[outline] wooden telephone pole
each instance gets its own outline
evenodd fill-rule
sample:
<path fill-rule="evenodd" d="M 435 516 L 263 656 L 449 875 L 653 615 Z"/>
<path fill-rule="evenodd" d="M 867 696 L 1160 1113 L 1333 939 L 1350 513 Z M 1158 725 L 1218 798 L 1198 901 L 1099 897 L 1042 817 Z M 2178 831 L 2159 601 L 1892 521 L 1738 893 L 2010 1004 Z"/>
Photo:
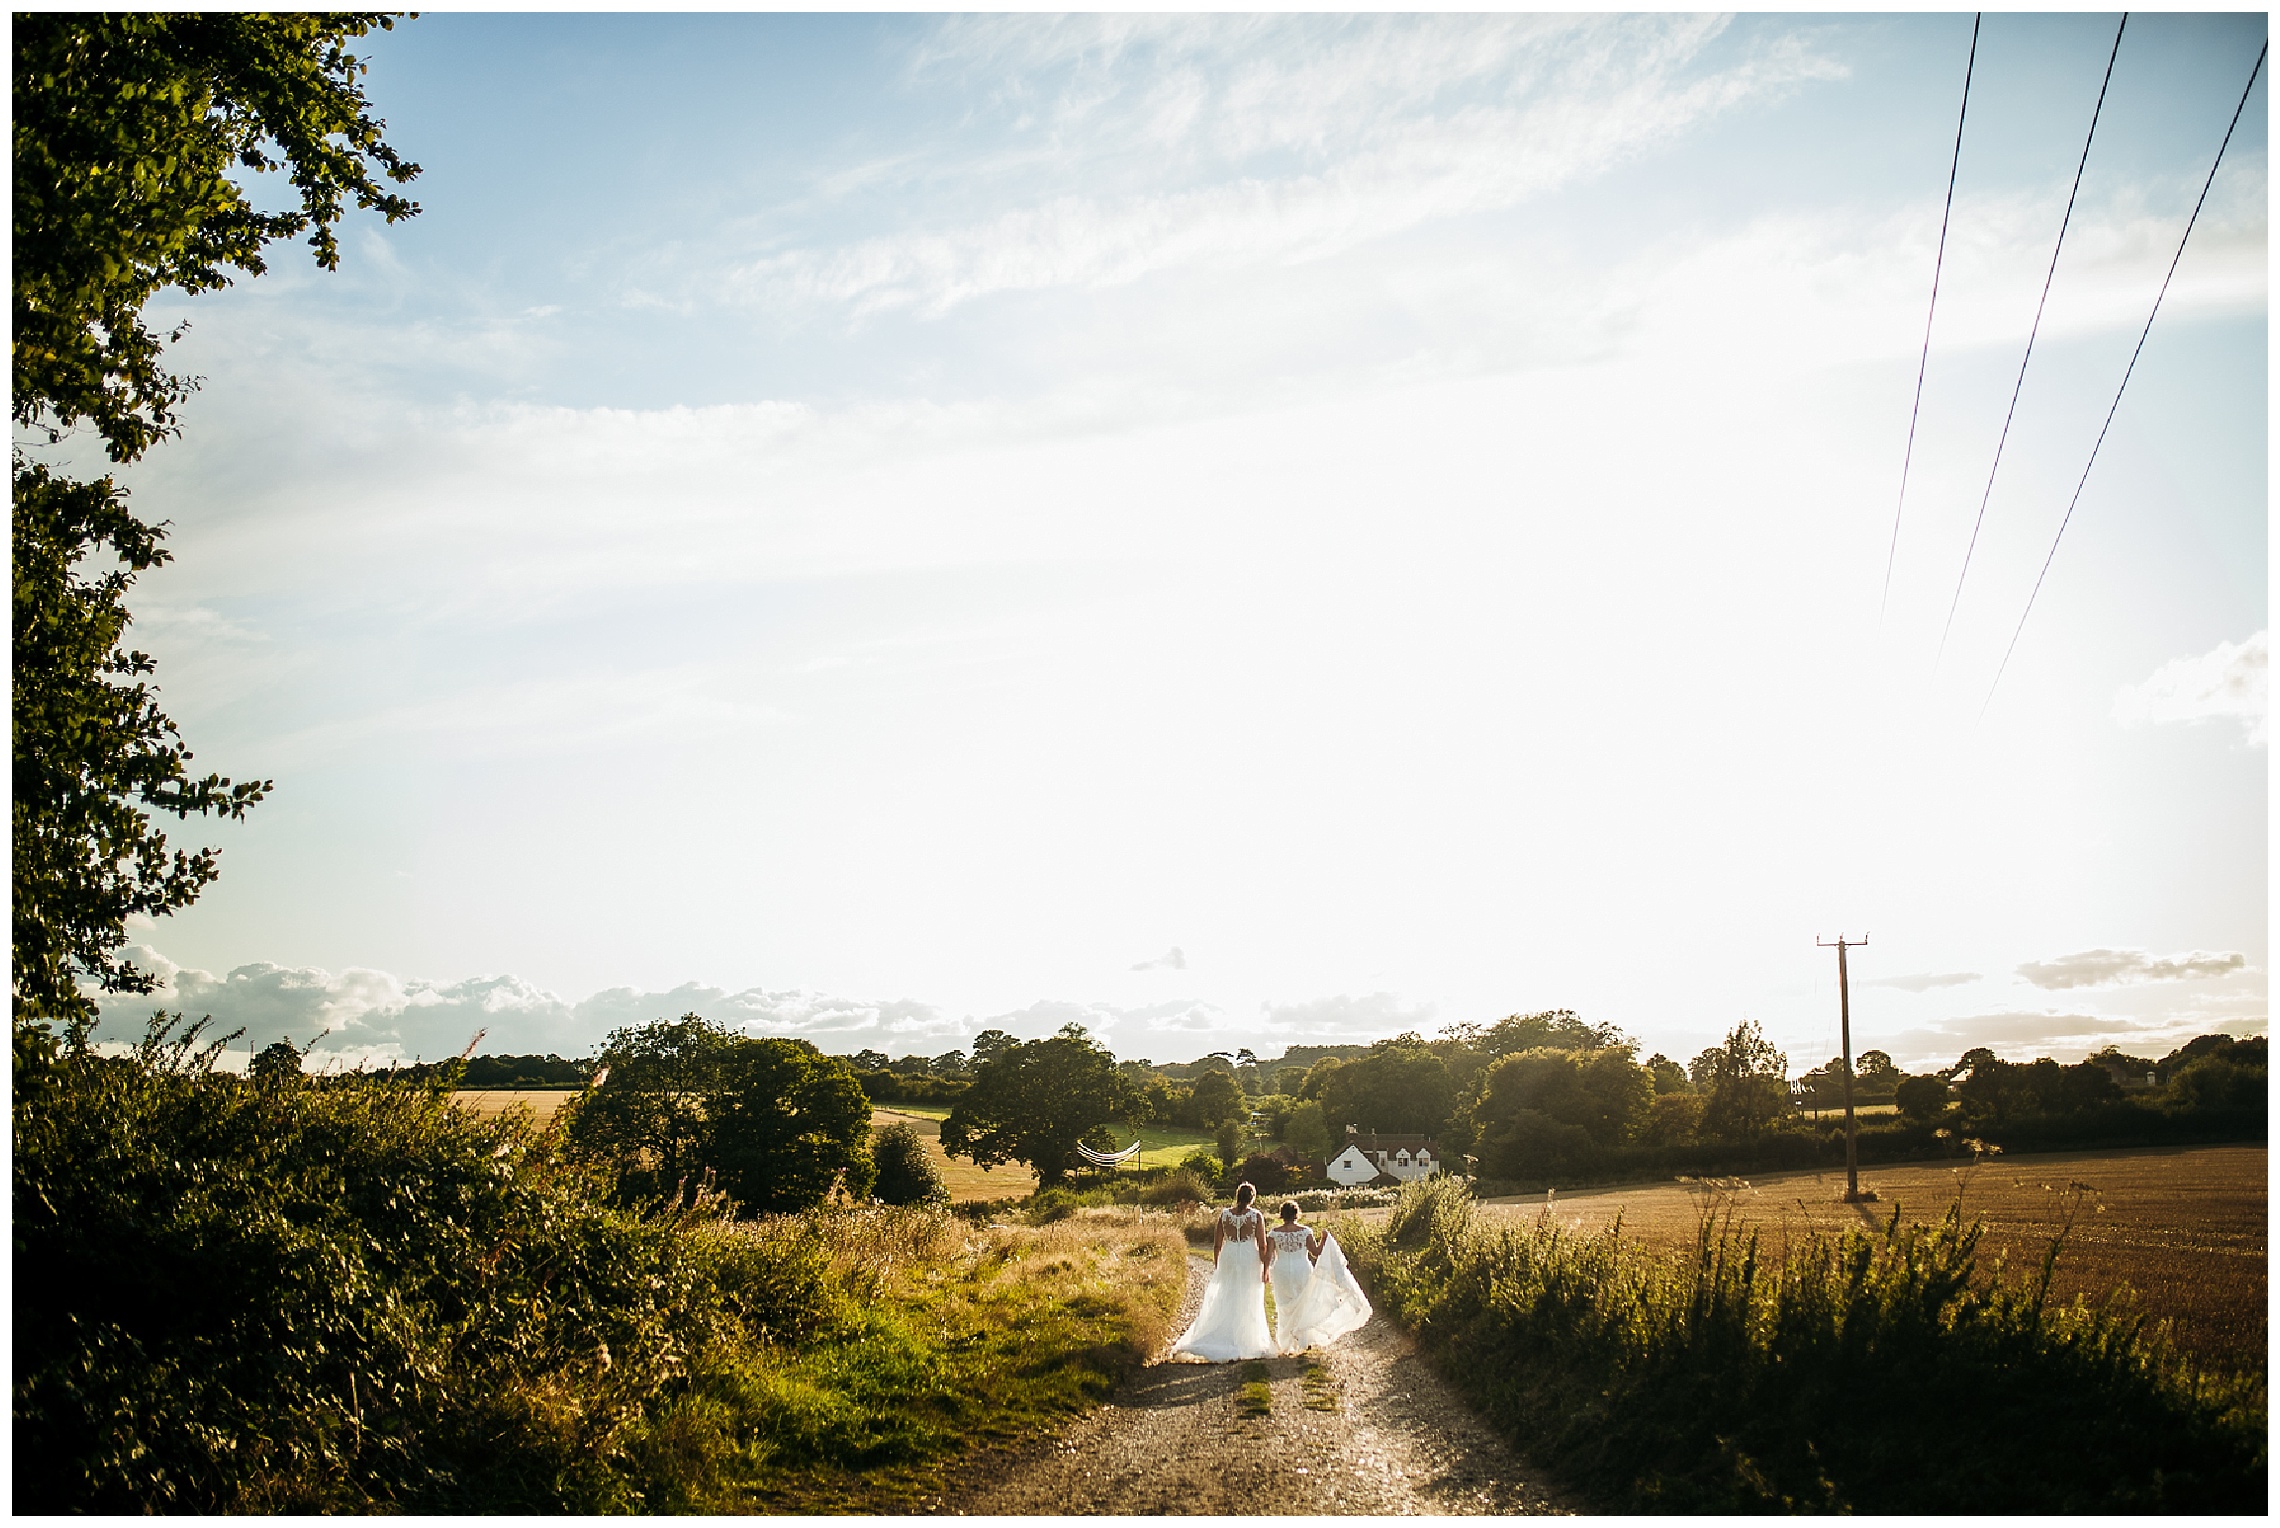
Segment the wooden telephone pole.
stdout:
<path fill-rule="evenodd" d="M 1849 1023 L 1849 984 L 1847 966 L 1847 949 L 1867 946 L 1868 935 L 1857 941 L 1847 941 L 1841 934 L 1835 942 L 1816 940 L 1818 947 L 1835 947 L 1838 957 L 1842 1054 L 1842 1075 L 1846 1141 L 1847 1189 L 1844 1202 L 1855 1203 L 1874 1198 L 1873 1194 L 1863 1196 L 1859 1188 L 1857 1158 L 1857 1124 L 1854 1107 L 1852 1050 Z"/>

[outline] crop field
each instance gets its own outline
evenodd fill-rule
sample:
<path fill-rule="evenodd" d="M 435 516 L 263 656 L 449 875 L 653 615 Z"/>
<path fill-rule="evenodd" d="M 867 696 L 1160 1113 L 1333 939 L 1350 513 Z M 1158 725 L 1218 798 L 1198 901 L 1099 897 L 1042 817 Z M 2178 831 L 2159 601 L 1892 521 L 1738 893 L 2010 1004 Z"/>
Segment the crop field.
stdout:
<path fill-rule="evenodd" d="M 874 1129 L 897 1123 L 907 1123 L 921 1136 L 953 1202 L 1002 1199 L 1030 1194 L 1038 1187 L 1035 1173 L 1021 1164 L 1008 1164 L 985 1170 L 964 1159 L 947 1157 L 940 1145 L 941 1124 L 949 1112 L 948 1107 L 914 1104 L 874 1105 L 872 1116 Z"/>
<path fill-rule="evenodd" d="M 570 1099 L 576 1096 L 579 1089 L 524 1089 L 460 1090 L 453 1095 L 454 1103 L 483 1117 L 498 1116 L 519 1105 L 528 1107 L 542 1125 Z"/>
<path fill-rule="evenodd" d="M 1983 1218 L 1982 1265 L 2004 1256 L 2012 1269 L 2036 1268 L 2073 1199 L 2080 1201 L 2052 1286 L 2059 1299 L 2082 1293 L 2094 1301 L 2124 1282 L 2138 1292 L 2149 1315 L 2170 1322 L 2173 1340 L 2204 1363 L 2237 1371 L 2263 1371 L 2267 1341 L 2267 1147 L 2221 1146 L 1989 1157 L 1972 1166 L 1924 1164 L 1863 1169 L 1861 1186 L 1880 1195 L 1876 1204 L 1845 1205 L 1843 1172 L 1774 1175 L 1704 1187 L 1672 1183 L 1552 1195 L 1548 1209 L 1558 1222 L 1584 1232 L 1605 1230 L 1620 1215 L 1624 1233 L 1652 1246 L 1677 1247 L 1690 1244 L 1706 1207 L 1776 1238 L 1812 1227 L 1846 1229 L 1884 1223 L 1897 1207 L 1907 1221 L 1936 1221 L 1961 1192 L 1965 1214 Z M 1530 1216 L 1546 1213 L 1546 1197 L 1531 1195 L 1487 1202 L 1485 1213 Z"/>

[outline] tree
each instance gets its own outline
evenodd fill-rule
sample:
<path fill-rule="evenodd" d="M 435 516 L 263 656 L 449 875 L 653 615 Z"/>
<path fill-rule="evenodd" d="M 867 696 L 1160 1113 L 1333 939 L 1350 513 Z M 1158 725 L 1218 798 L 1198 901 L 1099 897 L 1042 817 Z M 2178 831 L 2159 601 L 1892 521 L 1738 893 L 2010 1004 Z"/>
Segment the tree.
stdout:
<path fill-rule="evenodd" d="M 257 1082 L 268 1084 L 301 1080 L 303 1073 L 303 1059 L 301 1051 L 288 1040 L 279 1040 L 264 1048 L 251 1059 L 247 1075 Z"/>
<path fill-rule="evenodd" d="M 1235 1119 L 1229 1118 L 1218 1122 L 1215 1131 L 1215 1148 L 1221 1161 L 1232 1164 L 1242 1155 L 1242 1128 Z"/>
<path fill-rule="evenodd" d="M 972 1065 L 978 1066 L 991 1060 L 1021 1043 L 1017 1038 L 1002 1030 L 990 1029 L 977 1035 L 969 1048 L 972 1056 Z"/>
<path fill-rule="evenodd" d="M 1757 1023 L 1746 1020 L 1729 1032 L 1723 1044 L 1699 1054 L 1689 1069 L 1696 1087 L 1707 1094 L 1702 1123 L 1704 1131 L 1728 1141 L 1749 1141 L 1765 1134 L 1788 1109 L 1787 1057 L 1765 1039 Z"/>
<path fill-rule="evenodd" d="M 1690 1092 L 1691 1084 L 1685 1069 L 1658 1051 L 1643 1064 L 1652 1079 L 1657 1094 Z"/>
<path fill-rule="evenodd" d="M 54 440 L 84 421 L 118 462 L 131 462 L 176 429 L 174 410 L 195 384 L 162 369 L 163 339 L 142 322 L 143 305 L 169 286 L 194 294 L 230 284 L 230 271 L 260 274 L 267 242 L 305 232 L 321 267 L 338 264 L 334 227 L 350 200 L 393 221 L 419 209 L 380 186 L 372 167 L 401 183 L 419 172 L 386 145 L 357 83 L 363 68 L 345 43 L 392 22 L 379 14 L 261 15 L 219 13 L 28 13 L 15 19 L 12 112 L 13 422 Z M 150 656 L 120 645 L 129 617 L 122 598 L 136 576 L 165 561 L 161 528 L 137 519 L 110 478 L 84 483 L 62 478 L 12 452 L 13 601 L 12 1006 L 19 1028 L 91 1022 L 96 1005 L 79 990 L 82 976 L 105 992 L 151 992 L 155 979 L 118 956 L 128 916 L 164 916 L 190 903 L 217 874 L 215 850 L 169 851 L 149 812 L 237 817 L 264 797 L 271 783 L 190 776 L 177 728 L 156 706 Z M 298 210 L 258 212 L 233 176 L 283 169 L 299 194 Z"/>
<path fill-rule="evenodd" d="M 1855 1072 L 1856 1096 L 1864 1096 L 1879 1102 L 1891 1099 L 1898 1085 L 1905 1075 L 1895 1064 L 1889 1054 L 1879 1049 L 1871 1049 L 1861 1053 L 1856 1061 Z"/>
<path fill-rule="evenodd" d="M 618 1028 L 609 1035 L 598 1059 L 608 1073 L 605 1083 L 574 1102 L 567 1134 L 574 1147 L 615 1170 L 620 1199 L 633 1202 L 691 1194 L 697 1185 L 706 1135 L 706 1097 L 713 1091 L 728 1052 L 740 1037 L 690 1012 L 679 1019 Z"/>
<path fill-rule="evenodd" d="M 337 268 L 336 225 L 348 200 L 393 222 L 420 210 L 376 181 L 373 166 L 400 184 L 420 173 L 387 145 L 358 83 L 364 67 L 346 44 L 394 21 L 381 13 L 259 15 L 208 13 L 30 13 L 13 26 L 13 409 L 17 424 L 59 431 L 85 419 L 104 437 L 115 460 L 130 461 L 175 430 L 174 409 L 195 385 L 160 368 L 165 341 L 142 321 L 144 303 L 166 287 L 196 294 L 231 285 L 231 271 L 262 274 L 267 243 L 304 233 L 320 267 Z M 259 212 L 234 177 L 283 169 L 299 195 L 297 209 Z"/>
<path fill-rule="evenodd" d="M 1420 1047 L 1387 1045 L 1360 1059 L 1343 1063 L 1323 1077 L 1320 1092 L 1326 1123 L 1334 1136 L 1341 1136 L 1345 1125 L 1356 1125 L 1364 1131 L 1435 1134 L 1449 1121 L 1455 1100 L 1454 1084 L 1442 1059 Z"/>
<path fill-rule="evenodd" d="M 1560 1009 L 1506 1017 L 1479 1034 L 1472 1047 L 1489 1058 L 1538 1049 L 1595 1051 L 1623 1043 L 1624 1036 L 1614 1025 L 1590 1025 L 1571 1010 Z"/>
<path fill-rule="evenodd" d="M 1232 1074 L 1214 1068 L 1196 1079 L 1191 1092 L 1194 1114 L 1205 1128 L 1215 1128 L 1240 1116 L 1245 1108 L 1245 1097 L 1240 1085 Z"/>
<path fill-rule="evenodd" d="M 1327 1161 L 1333 1151 L 1333 1144 L 1321 1104 L 1316 1100 L 1301 1104 L 1286 1117 L 1282 1138 L 1292 1152 L 1317 1161 Z"/>
<path fill-rule="evenodd" d="M 957 1100 L 941 1134 L 945 1153 L 966 1158 L 985 1168 L 1016 1160 L 1030 1164 L 1045 1187 L 1053 1186 L 1083 1163 L 1075 1148 L 1081 1143 L 1104 1149 L 1112 1144 L 1105 1128 L 1109 1121 L 1131 1117 L 1140 1103 L 1139 1089 L 1116 1068 L 1113 1057 L 1074 1023 L 1050 1038 L 995 1047 L 989 1059 L 978 1062 L 971 1088 Z M 979 1058 L 984 1037 L 977 1037 L 974 1049 Z"/>
<path fill-rule="evenodd" d="M 1575 1164 L 1595 1151 L 1634 1140 L 1649 1119 L 1655 1096 L 1652 1079 L 1627 1045 L 1586 1052 L 1544 1048 L 1501 1057 L 1484 1071 L 1465 1115 L 1476 1152 L 1487 1174 L 1507 1178 L 1530 1176 Z"/>
<path fill-rule="evenodd" d="M 870 1193 L 875 1173 L 871 1149 L 871 1104 L 846 1059 L 825 1056 L 807 1041 L 778 1037 L 738 1038 L 721 1055 L 703 1100 L 704 1124 L 699 1157 L 717 1183 L 744 1211 L 755 1214 L 799 1211 L 820 1204 L 838 1181 L 858 1200 Z"/>
<path fill-rule="evenodd" d="M 1910 1120 L 1926 1122 L 1936 1118 L 1946 1110 L 1949 1101 L 1948 1084 L 1937 1076 L 1906 1077 L 1896 1088 L 1895 1099 L 1901 1114 Z"/>
<path fill-rule="evenodd" d="M 907 1123 L 892 1124 L 879 1132 L 871 1149 L 877 1172 L 872 1191 L 879 1200 L 891 1205 L 908 1205 L 944 1202 L 948 1195 L 940 1174 L 917 1131 Z"/>
<path fill-rule="evenodd" d="M 875 1049 L 866 1049 L 857 1053 L 852 1059 L 853 1066 L 864 1071 L 885 1071 L 890 1069 L 891 1063 L 886 1054 Z"/>

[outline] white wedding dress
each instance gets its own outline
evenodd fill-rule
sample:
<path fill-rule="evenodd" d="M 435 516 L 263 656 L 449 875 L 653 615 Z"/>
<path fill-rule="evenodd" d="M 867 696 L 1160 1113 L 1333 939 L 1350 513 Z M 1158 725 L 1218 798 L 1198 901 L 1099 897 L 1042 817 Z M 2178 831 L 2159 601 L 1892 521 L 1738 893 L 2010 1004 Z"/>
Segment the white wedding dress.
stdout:
<path fill-rule="evenodd" d="M 1258 1246 L 1262 1217 L 1255 1208 L 1239 1213 L 1225 1209 L 1220 1214 L 1221 1243 L 1217 1262 L 1208 1282 L 1196 1320 L 1171 1349 L 1171 1357 L 1217 1362 L 1264 1358 L 1277 1351 L 1265 1311 L 1265 1288 Z"/>
<path fill-rule="evenodd" d="M 1310 1263 L 1306 1248 L 1312 1233 L 1303 1226 L 1273 1229 L 1268 1235 L 1275 1254 L 1269 1270 L 1276 1305 L 1275 1338 L 1278 1351 L 1287 1355 L 1326 1345 L 1367 1323 L 1373 1309 L 1354 1278 L 1334 1237 L 1326 1235 L 1319 1257 Z"/>

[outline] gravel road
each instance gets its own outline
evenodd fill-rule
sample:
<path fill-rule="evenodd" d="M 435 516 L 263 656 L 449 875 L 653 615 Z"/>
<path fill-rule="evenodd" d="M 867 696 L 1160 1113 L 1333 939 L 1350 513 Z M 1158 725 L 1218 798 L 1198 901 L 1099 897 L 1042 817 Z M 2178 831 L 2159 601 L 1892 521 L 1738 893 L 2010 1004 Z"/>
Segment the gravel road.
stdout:
<path fill-rule="evenodd" d="M 1420 1359 L 1407 1339 L 1380 1315 L 1326 1351 L 1250 1364 L 1152 1363 L 1110 1402 L 1075 1423 L 1059 1438 L 1020 1452 L 984 1455 L 963 1466 L 944 1494 L 921 1509 L 944 1514 L 1365 1514 L 1370 1515 L 1545 1514 L 1577 1511 L 1537 1480 Z M 1189 1287 L 1178 1330 L 1193 1317 L 1210 1265 L 1191 1256 Z"/>

